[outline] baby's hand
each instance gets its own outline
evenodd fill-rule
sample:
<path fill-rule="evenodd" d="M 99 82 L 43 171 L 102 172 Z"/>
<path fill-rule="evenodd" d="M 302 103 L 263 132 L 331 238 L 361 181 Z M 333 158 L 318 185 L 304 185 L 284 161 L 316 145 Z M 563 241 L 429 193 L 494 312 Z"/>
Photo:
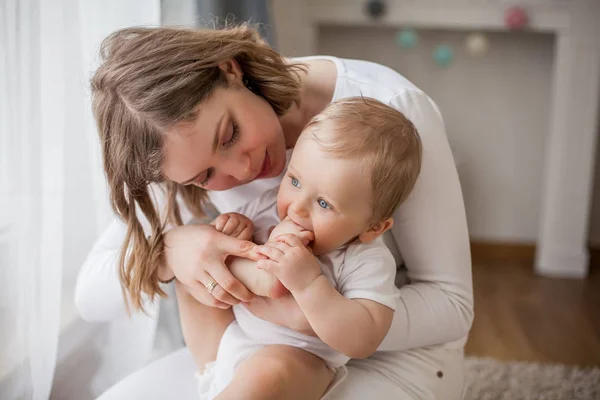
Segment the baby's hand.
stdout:
<path fill-rule="evenodd" d="M 303 291 L 314 282 L 321 273 L 321 269 L 317 260 L 311 251 L 295 234 L 284 234 L 276 237 L 275 240 L 270 240 L 262 246 L 257 246 L 256 251 L 267 258 L 257 261 L 257 267 L 271 273 L 277 277 L 281 282 L 292 294 Z"/>
<path fill-rule="evenodd" d="M 254 226 L 251 220 L 245 216 L 238 213 L 224 213 L 210 223 L 218 231 L 226 235 L 243 240 L 251 240 L 254 233 Z"/>
<path fill-rule="evenodd" d="M 272 229 L 269 235 L 269 241 L 274 241 L 278 236 L 286 234 L 293 234 L 299 238 L 305 246 L 313 240 L 314 240 L 314 234 L 310 231 L 306 230 L 302 227 L 294 222 L 287 217 Z"/>

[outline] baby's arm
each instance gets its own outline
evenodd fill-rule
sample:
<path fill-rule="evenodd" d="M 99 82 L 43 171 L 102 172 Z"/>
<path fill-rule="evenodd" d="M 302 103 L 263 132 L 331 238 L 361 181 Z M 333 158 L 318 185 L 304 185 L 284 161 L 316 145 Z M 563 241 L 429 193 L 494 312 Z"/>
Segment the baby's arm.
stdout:
<path fill-rule="evenodd" d="M 391 325 L 394 311 L 386 306 L 371 300 L 363 299 L 348 299 L 335 290 L 324 275 L 319 275 L 309 286 L 302 290 L 292 291 L 294 297 L 307 318 L 311 326 L 320 339 L 331 347 L 352 358 L 366 358 L 376 351 L 386 335 Z"/>
<path fill-rule="evenodd" d="M 394 311 L 382 303 L 362 298 L 361 295 L 370 295 L 374 289 L 370 287 L 370 282 L 361 277 L 362 273 L 370 271 L 363 268 L 357 268 L 358 273 L 351 274 L 350 279 L 361 283 L 366 282 L 366 289 L 356 285 L 354 292 L 345 297 L 336 290 L 322 273 L 318 261 L 310 251 L 292 235 L 283 235 L 259 248 L 258 252 L 270 258 L 258 262 L 260 267 L 272 272 L 289 289 L 317 336 L 334 349 L 353 358 L 364 358 L 372 354 L 378 347 L 390 328 Z M 391 269 L 390 284 L 393 288 L 393 273 L 394 267 L 393 258 L 390 254 Z M 369 268 L 370 264 L 363 267 Z"/>

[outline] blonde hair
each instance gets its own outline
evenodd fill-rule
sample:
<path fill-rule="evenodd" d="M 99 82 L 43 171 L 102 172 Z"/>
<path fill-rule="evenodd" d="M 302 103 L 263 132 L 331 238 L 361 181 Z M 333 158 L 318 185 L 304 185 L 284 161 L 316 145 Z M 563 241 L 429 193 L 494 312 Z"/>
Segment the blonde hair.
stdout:
<path fill-rule="evenodd" d="M 183 28 L 129 28 L 112 33 L 103 41 L 100 52 L 101 64 L 91 80 L 93 111 L 97 123 L 103 155 L 104 168 L 109 187 L 112 207 L 116 213 L 127 225 L 127 231 L 118 262 L 121 282 L 126 302 L 128 296 L 135 309 L 142 309 L 142 292 L 152 298 L 156 295 L 165 296 L 159 285 L 158 272 L 164 245 L 163 231 L 168 221 L 177 226 L 182 224 L 176 199 L 179 195 L 197 218 L 203 217 L 203 203 L 207 196 L 203 189 L 193 186 L 183 186 L 173 182 L 166 182 L 161 172 L 163 159 L 162 148 L 165 132 L 178 123 L 193 120 L 197 112 L 197 106 L 210 97 L 216 88 L 227 88 L 228 80 L 218 65 L 226 60 L 235 60 L 240 66 L 246 80 L 252 84 L 253 91 L 266 99 L 278 115 L 284 114 L 300 97 L 300 82 L 296 74 L 305 67 L 301 64 L 287 64 L 283 57 L 263 42 L 255 28 L 245 24 L 216 30 Z M 149 194 L 150 183 L 164 183 L 168 201 L 162 218 Z M 151 236 L 147 239 L 138 216 L 140 210 L 148 220 L 151 227 Z"/>
<path fill-rule="evenodd" d="M 412 190 L 420 172 L 422 157 L 422 144 L 416 128 L 401 112 L 374 99 L 359 97 L 351 97 L 332 103 L 310 121 L 306 128 L 321 128 L 308 131 L 325 152 L 335 157 L 346 158 L 361 158 L 364 167 L 371 172 L 373 223 L 389 218 L 400 204 L 405 201 Z"/>

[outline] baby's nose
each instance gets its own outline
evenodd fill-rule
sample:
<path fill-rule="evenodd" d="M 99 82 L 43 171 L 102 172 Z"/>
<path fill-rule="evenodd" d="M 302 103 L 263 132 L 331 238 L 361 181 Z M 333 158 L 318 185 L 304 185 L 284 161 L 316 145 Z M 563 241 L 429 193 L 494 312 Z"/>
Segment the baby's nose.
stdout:
<path fill-rule="evenodd" d="M 294 211 L 298 217 L 303 218 L 307 218 L 308 216 L 308 212 L 306 208 L 300 205 L 296 205 L 294 208 Z"/>

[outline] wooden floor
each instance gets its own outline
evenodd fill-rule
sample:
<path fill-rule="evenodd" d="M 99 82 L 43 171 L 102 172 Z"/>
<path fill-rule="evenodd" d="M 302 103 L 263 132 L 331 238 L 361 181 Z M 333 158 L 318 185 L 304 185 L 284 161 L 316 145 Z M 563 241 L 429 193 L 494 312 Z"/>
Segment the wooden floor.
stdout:
<path fill-rule="evenodd" d="M 492 357 L 503 360 L 520 360 L 574 364 L 589 366 L 600 366 L 600 271 L 594 269 L 586 280 L 571 280 L 542 278 L 535 275 L 532 268 L 516 264 L 500 263 L 474 266 L 475 318 L 466 350 L 467 354 Z"/>

